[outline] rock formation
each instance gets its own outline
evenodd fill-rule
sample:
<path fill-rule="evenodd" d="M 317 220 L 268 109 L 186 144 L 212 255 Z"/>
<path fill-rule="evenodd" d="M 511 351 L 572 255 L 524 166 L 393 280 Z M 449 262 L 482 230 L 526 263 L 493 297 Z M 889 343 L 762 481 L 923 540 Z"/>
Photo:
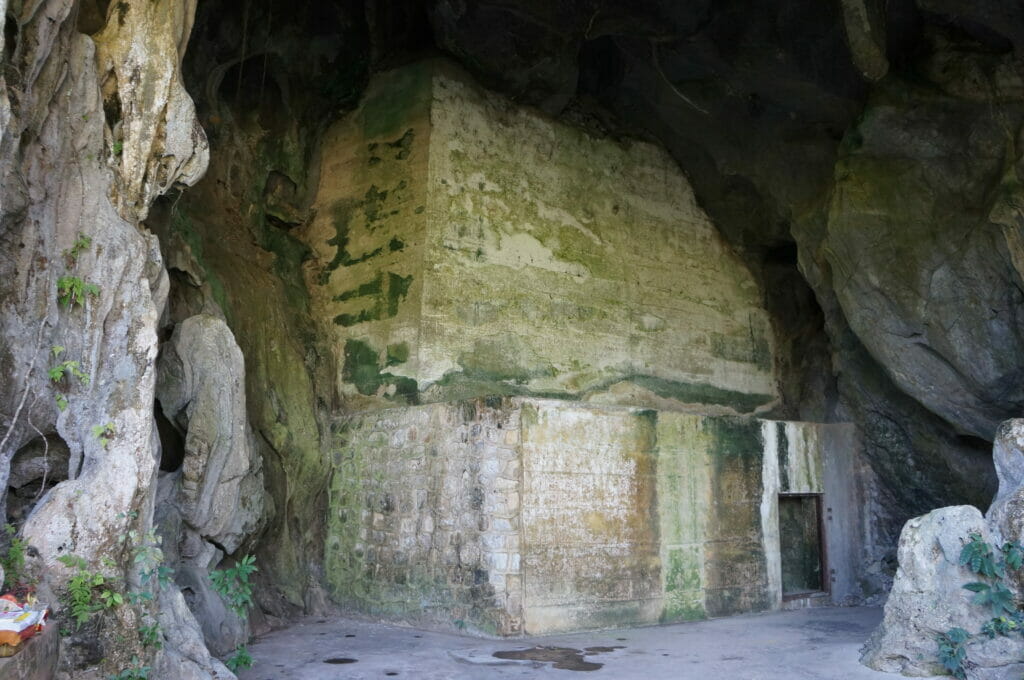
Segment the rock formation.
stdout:
<path fill-rule="evenodd" d="M 1019 541 L 1024 525 L 1021 521 L 1024 495 L 1024 476 L 1021 471 L 1024 454 L 1024 419 L 1005 421 L 998 429 L 994 452 L 995 465 L 999 476 L 999 493 L 984 517 L 977 508 L 966 506 L 940 508 L 906 523 L 900 537 L 898 556 L 899 566 L 885 609 L 885 618 L 867 644 L 861 661 L 873 668 L 915 676 L 942 674 L 943 670 L 938 660 L 936 639 L 957 626 L 976 636 L 993 615 L 989 608 L 972 604 L 973 593 L 962 586 L 980 578 L 960 563 L 961 551 L 973 533 L 996 549 L 1008 541 Z M 1020 644 L 1016 637 L 1000 636 L 989 639 L 979 635 L 969 648 L 968 660 L 972 678 L 1015 678 L 1024 668 L 1020 653 Z M 1019 599 L 1021 589 L 1011 576 L 1009 585 Z"/>

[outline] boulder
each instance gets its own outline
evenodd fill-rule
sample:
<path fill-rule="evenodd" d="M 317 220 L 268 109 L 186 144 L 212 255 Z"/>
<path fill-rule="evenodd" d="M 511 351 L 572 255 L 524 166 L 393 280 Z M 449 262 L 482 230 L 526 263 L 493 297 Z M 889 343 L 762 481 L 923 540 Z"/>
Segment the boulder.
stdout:
<path fill-rule="evenodd" d="M 971 506 L 955 506 L 939 509 L 907 522 L 900 537 L 898 554 L 899 564 L 896 577 L 886 605 L 884 619 L 867 643 L 860 661 L 876 670 L 920 677 L 945 674 L 938 660 L 937 636 L 956 626 L 975 634 L 990 617 L 988 610 L 971 604 L 972 593 L 961 586 L 978 579 L 957 561 L 963 545 L 970 533 L 978 533 L 991 544 L 995 540 L 979 510 Z M 978 640 L 970 646 L 969 660 L 984 668 L 1005 667 L 1021 658 L 1018 638 L 997 637 L 993 640 Z"/>
<path fill-rule="evenodd" d="M 867 644 L 861 659 L 868 666 L 880 670 L 918 676 L 941 674 L 936 637 L 954 627 L 963 628 L 975 636 L 991 617 L 991 610 L 971 603 L 972 593 L 962 586 L 981 579 L 967 568 L 959 565 L 960 550 L 974 532 L 995 548 L 1007 541 L 1020 541 L 1024 530 L 1024 419 L 1011 419 L 998 426 L 993 454 L 1000 489 L 986 516 L 971 505 L 941 508 L 907 522 L 900 536 L 897 574 L 885 608 L 884 619 Z M 1021 639 L 1016 635 L 989 640 L 977 635 L 968 647 L 969 675 L 973 678 L 1019 678 L 1024 670 Z M 1005 583 L 1019 599 L 1024 590 L 1020 577 L 1011 572 Z"/>

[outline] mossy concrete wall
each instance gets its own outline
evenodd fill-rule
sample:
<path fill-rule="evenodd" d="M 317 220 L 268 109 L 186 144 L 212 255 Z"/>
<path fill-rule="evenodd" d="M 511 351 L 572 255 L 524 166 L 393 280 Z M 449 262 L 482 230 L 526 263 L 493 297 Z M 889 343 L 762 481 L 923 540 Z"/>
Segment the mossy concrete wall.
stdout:
<path fill-rule="evenodd" d="M 873 543 L 867 533 L 871 524 L 864 482 L 870 473 L 860 448 L 854 425 L 849 423 L 819 424 L 772 421 L 761 421 L 761 438 L 766 447 L 763 460 L 761 513 L 769 576 L 767 596 L 772 608 L 783 606 L 783 598 L 778 501 L 780 494 L 802 494 L 821 495 L 820 507 L 824 544 L 824 585 L 829 595 L 828 599 L 818 598 L 817 603 L 851 604 L 864 596 L 866 586 L 858 565 L 864 564 L 867 547 Z"/>
<path fill-rule="evenodd" d="M 484 91 L 442 61 L 428 61 L 376 76 L 358 110 L 336 124 L 325 137 L 315 219 L 299 233 L 313 253 L 305 268 L 315 316 L 334 340 L 339 390 L 353 409 L 453 400 L 490 394 L 547 396 L 662 408 L 693 406 L 722 413 L 751 413 L 777 399 L 769 321 L 753 278 L 696 204 L 688 182 L 666 152 L 650 144 L 600 139 Z"/>
<path fill-rule="evenodd" d="M 325 560 L 330 593 L 338 601 L 374 614 L 466 627 L 497 634 L 536 633 L 687 620 L 781 607 L 777 494 L 794 489 L 824 490 L 825 503 L 837 517 L 861 512 L 848 480 L 830 479 L 824 464 L 834 460 L 840 473 L 852 471 L 858 455 L 851 427 L 765 421 L 747 417 L 708 416 L 626 407 L 573 404 L 551 399 L 498 397 L 365 412 L 337 424 Z M 836 530 L 825 527 L 831 550 L 843 557 L 832 598 L 839 602 L 856 594 L 858 552 L 864 540 L 855 520 Z M 793 480 L 784 490 L 778 481 L 784 468 Z M 789 437 L 780 449 L 780 429 Z"/>

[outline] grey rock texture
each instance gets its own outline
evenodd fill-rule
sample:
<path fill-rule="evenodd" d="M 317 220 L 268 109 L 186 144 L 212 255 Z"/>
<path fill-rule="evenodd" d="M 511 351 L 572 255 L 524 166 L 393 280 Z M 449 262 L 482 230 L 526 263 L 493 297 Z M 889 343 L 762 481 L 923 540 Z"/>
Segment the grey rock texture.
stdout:
<path fill-rule="evenodd" d="M 177 325 L 171 340 L 164 348 L 159 364 L 159 376 L 156 394 L 168 419 L 179 424 L 185 434 L 185 452 L 175 504 L 185 523 L 203 539 L 230 553 L 237 550 L 244 538 L 256 529 L 263 509 L 261 461 L 253 453 L 246 412 L 244 384 L 244 358 L 224 320 L 209 316 L 194 316 Z M 180 553 L 182 560 L 194 560 L 200 555 L 186 551 Z"/>
<path fill-rule="evenodd" d="M 962 588 L 963 584 L 973 579 L 967 570 L 959 566 L 958 559 L 965 538 L 972 533 L 979 533 L 986 541 L 995 542 L 980 511 L 970 506 L 955 506 L 937 510 L 908 522 L 901 535 L 898 554 L 899 566 L 885 609 L 885 617 L 869 641 L 861 662 L 878 670 L 914 676 L 930 676 L 943 674 L 937 658 L 936 636 L 956 626 L 976 633 L 988 619 L 987 610 L 970 604 L 972 593 Z M 971 647 L 970 660 L 984 666 L 1002 666 L 1019 658 L 1019 645 L 1011 638 L 997 638 Z"/>
<path fill-rule="evenodd" d="M 1011 419 L 1001 424 L 997 431 L 993 452 L 993 457 L 999 481 L 999 491 L 985 516 L 991 529 L 1005 541 L 1020 541 L 1024 536 L 1024 419 Z"/>
<path fill-rule="evenodd" d="M 158 621 L 165 641 L 165 647 L 154 665 L 154 675 L 158 678 L 179 678 L 183 680 L 208 680 L 212 678 L 219 680 L 231 679 L 235 677 L 221 662 L 211 656 L 203 642 L 202 630 L 188 607 L 181 592 L 173 588 L 161 590 Z"/>
<path fill-rule="evenodd" d="M 151 527 L 157 460 L 157 441 L 152 408 L 156 374 L 157 321 L 167 298 L 168 283 L 157 241 L 137 223 L 154 197 L 173 184 L 195 182 L 205 166 L 205 141 L 184 96 L 178 71 L 195 2 L 156 3 L 132 0 L 112 6 L 106 27 L 95 39 L 78 32 L 76 2 L 65 0 L 9 3 L 0 4 L 6 27 L 0 109 L 0 369 L 5 377 L 0 386 L 0 487 L 6 490 L 11 456 L 33 437 L 59 435 L 69 449 L 68 476 L 35 504 L 21 531 L 38 552 L 48 580 L 59 591 L 72 573 L 56 559 L 74 553 L 98 570 L 104 558 L 116 558 L 115 542 L 132 531 L 139 537 Z M 127 667 L 134 653 L 145 659 L 152 653 L 130 643 L 143 612 L 127 608 L 103 619 L 103 626 L 87 643 L 100 654 L 61 653 L 65 664 L 90 658 L 91 673 L 105 676 Z M 59 359 L 77 361 L 88 382 L 66 376 L 58 388 L 67 399 L 67 408 L 59 410 L 47 371 L 54 361 L 52 346 L 65 348 Z M 99 289 L 77 305 L 58 305 L 58 278 L 71 275 Z M 138 576 L 129 560 L 102 569 L 138 588 Z M 83 234 L 92 242 L 74 255 L 65 254 Z M 93 434 L 92 427 L 110 425 L 106 444 Z M 66 650 L 83 641 L 72 637 L 61 641 Z"/>
<path fill-rule="evenodd" d="M 1002 202 L 1020 203 L 1024 195 L 1017 168 L 1021 158 L 1012 141 L 1020 132 L 1024 105 L 1021 84 L 1007 63 L 969 55 L 958 60 L 947 57 L 934 71 L 971 73 L 1003 87 L 994 91 L 969 91 L 958 97 L 891 79 L 873 95 L 857 127 L 849 133 L 838 162 L 823 248 L 832 272 L 832 285 L 851 328 L 901 389 L 961 431 L 990 440 L 998 423 L 1024 409 L 1024 369 L 1018 359 L 1024 346 L 1024 294 L 1020 290 L 1021 275 L 1014 265 L 1022 226 L 1019 214 L 1013 224 L 1000 229 L 990 217 Z M 954 91 L 967 85 L 951 78 L 946 89 Z"/>
<path fill-rule="evenodd" d="M 245 367 L 241 351 L 223 319 L 198 314 L 177 324 L 172 337 L 162 350 L 156 394 L 167 418 L 185 431 L 184 454 L 180 470 L 165 475 L 160 484 L 168 486 L 158 501 L 157 516 L 179 586 L 187 593 L 186 601 L 201 623 L 205 639 L 216 654 L 227 654 L 249 637 L 246 622 L 230 611 L 210 587 L 207 572 L 225 556 L 238 550 L 244 540 L 258 529 L 264 507 L 261 459 L 255 454 L 247 418 L 244 385 Z"/>
<path fill-rule="evenodd" d="M 977 534 L 995 548 L 1008 540 L 1019 541 L 1024 527 L 1024 418 L 1002 422 L 997 431 L 994 455 L 1000 482 L 999 492 L 985 517 L 977 508 L 966 506 L 941 508 L 907 522 L 900 537 L 898 556 L 899 566 L 885 609 L 884 619 L 867 643 L 862 659 L 865 664 L 879 670 L 919 676 L 941 674 L 942 669 L 937 659 L 935 637 L 957 626 L 977 635 L 992 615 L 989 609 L 972 604 L 973 593 L 963 588 L 963 584 L 979 580 L 978 576 L 959 564 L 959 553 L 971 534 Z M 1020 638 L 1015 635 L 990 640 L 978 635 L 967 648 L 971 678 L 1018 677 L 1023 669 Z M 1005 583 L 1019 597 L 1021 589 L 1019 580 L 1011 578 Z"/>

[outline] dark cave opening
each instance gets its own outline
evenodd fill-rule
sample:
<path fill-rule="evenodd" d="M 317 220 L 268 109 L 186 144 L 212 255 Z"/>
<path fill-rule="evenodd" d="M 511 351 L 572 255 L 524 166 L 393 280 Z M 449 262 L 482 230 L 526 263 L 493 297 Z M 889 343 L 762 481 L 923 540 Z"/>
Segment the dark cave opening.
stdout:
<path fill-rule="evenodd" d="M 184 461 L 185 455 L 185 438 L 176 426 L 170 422 L 164 413 L 160 400 L 156 400 L 154 406 L 154 415 L 161 446 L 161 454 L 159 468 L 161 472 L 174 472 L 180 469 Z"/>

